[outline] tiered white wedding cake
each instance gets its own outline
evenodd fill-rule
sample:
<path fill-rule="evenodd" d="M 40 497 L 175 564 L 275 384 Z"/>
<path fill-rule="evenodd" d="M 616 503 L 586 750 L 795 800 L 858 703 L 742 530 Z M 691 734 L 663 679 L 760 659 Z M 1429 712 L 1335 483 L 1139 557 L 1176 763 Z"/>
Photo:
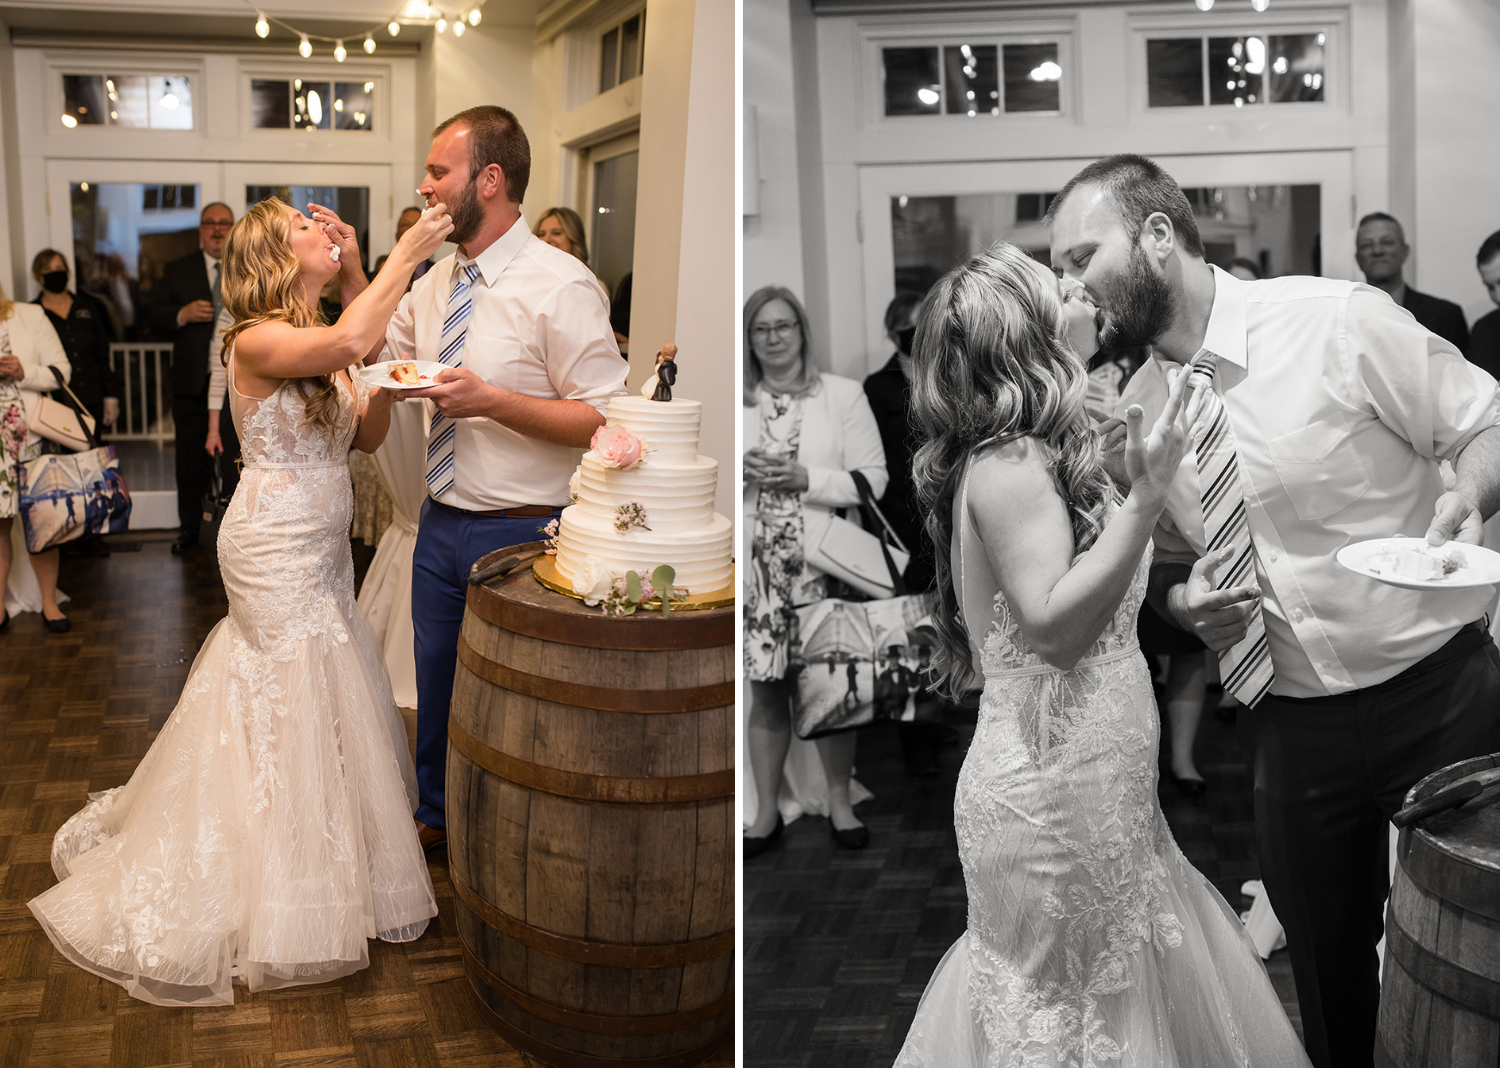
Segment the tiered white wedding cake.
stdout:
<path fill-rule="evenodd" d="M 656 401 L 637 396 L 620 396 L 610 399 L 605 423 L 572 479 L 577 503 L 563 510 L 556 540 L 556 565 L 563 578 L 578 587 L 577 576 L 597 572 L 601 567 L 616 575 L 632 569 L 646 575 L 663 563 L 675 569 L 674 585 L 696 595 L 721 589 L 731 584 L 732 529 L 729 519 L 713 510 L 717 481 L 717 461 L 697 453 L 703 406 L 697 400 Z M 644 443 L 644 453 L 637 450 L 631 438 Z"/>

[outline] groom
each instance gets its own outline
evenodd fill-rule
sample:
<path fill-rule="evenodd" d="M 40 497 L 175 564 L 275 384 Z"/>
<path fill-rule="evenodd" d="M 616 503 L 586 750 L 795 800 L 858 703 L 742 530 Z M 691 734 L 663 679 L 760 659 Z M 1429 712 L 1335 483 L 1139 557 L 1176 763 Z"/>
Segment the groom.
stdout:
<path fill-rule="evenodd" d="M 609 325 L 609 299 L 593 275 L 579 260 L 534 238 L 520 210 L 530 172 L 529 142 L 516 117 L 504 108 L 483 105 L 457 114 L 436 128 L 419 192 L 431 203 L 445 203 L 452 214 L 457 255 L 439 261 L 415 283 L 388 326 L 384 358 L 440 361 L 450 366 L 435 377 L 438 384 L 405 395 L 430 398 L 436 407 L 427 448 L 428 499 L 422 507 L 413 561 L 412 596 L 418 702 L 416 765 L 420 802 L 415 818 L 424 850 L 446 841 L 444 793 L 448 715 L 470 567 L 479 556 L 508 545 L 538 540 L 541 529 L 567 503 L 569 478 L 599 425 L 609 397 L 624 393 L 625 368 Z"/>
<path fill-rule="evenodd" d="M 1286 929 L 1308 1052 L 1317 1068 L 1372 1066 L 1379 995 L 1377 955 L 1387 883 L 1387 822 L 1417 779 L 1449 763 L 1500 749 L 1500 655 L 1480 620 L 1494 596 L 1490 587 L 1429 592 L 1400 589 L 1343 570 L 1333 555 L 1346 544 L 1403 533 L 1478 543 L 1482 521 L 1500 506 L 1500 399 L 1495 381 L 1376 289 L 1346 281 L 1296 276 L 1246 283 L 1208 264 L 1190 205 L 1175 181 L 1150 159 L 1120 154 L 1091 164 L 1068 182 L 1049 209 L 1052 264 L 1066 277 L 1080 280 L 1101 310 L 1101 344 L 1113 349 L 1151 344 L 1155 357 L 1130 381 L 1119 409 L 1138 402 L 1152 421 L 1165 403 L 1169 373 L 1192 366 L 1204 428 L 1181 468 L 1158 530 L 1150 597 L 1163 614 L 1219 652 L 1227 687 L 1251 707 L 1239 715 L 1241 739 L 1253 768 L 1258 853 L 1271 903 Z M 1451 459 L 1458 482 L 1445 493 L 1437 465 Z M 1108 447 L 1125 432 L 1104 424 Z"/>

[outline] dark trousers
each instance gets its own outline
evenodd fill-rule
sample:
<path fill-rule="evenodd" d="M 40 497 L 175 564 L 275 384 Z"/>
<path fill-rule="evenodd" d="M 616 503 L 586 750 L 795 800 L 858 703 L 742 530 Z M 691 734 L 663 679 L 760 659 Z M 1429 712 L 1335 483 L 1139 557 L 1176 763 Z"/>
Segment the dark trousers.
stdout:
<path fill-rule="evenodd" d="M 192 397 L 177 394 L 173 400 L 175 431 L 175 467 L 179 521 L 182 531 L 196 535 L 202 521 L 202 501 L 210 486 L 213 460 L 205 451 L 208 425 L 207 388 L 206 384 L 202 392 Z M 225 496 L 231 495 L 238 481 L 239 443 L 226 399 L 221 415 L 219 428 L 224 450 L 218 459 Z"/>
<path fill-rule="evenodd" d="M 514 518 L 476 516 L 429 500 L 423 503 L 413 558 L 412 599 L 418 715 L 415 763 L 420 798 L 415 817 L 429 827 L 445 829 L 445 781 L 449 710 L 456 669 L 457 644 L 466 602 L 468 576 L 473 563 L 483 555 L 508 546 L 540 540 L 542 529 L 553 516 Z"/>
<path fill-rule="evenodd" d="M 1349 693 L 1310 700 L 1270 696 L 1238 717 L 1241 741 L 1252 765 L 1257 845 L 1263 880 L 1273 907 L 1286 932 L 1307 1050 L 1316 1068 L 1371 1068 L 1380 992 L 1376 946 L 1381 936 L 1388 883 L 1388 822 L 1412 785 L 1432 771 L 1464 759 L 1500 750 L 1500 652 L 1481 625 L 1469 624 L 1440 649 L 1387 682 Z"/>

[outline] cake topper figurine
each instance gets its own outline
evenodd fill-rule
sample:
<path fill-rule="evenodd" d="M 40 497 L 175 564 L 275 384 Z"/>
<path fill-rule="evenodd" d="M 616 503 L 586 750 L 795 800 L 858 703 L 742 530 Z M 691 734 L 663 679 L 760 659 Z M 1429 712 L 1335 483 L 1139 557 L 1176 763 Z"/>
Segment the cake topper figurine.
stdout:
<path fill-rule="evenodd" d="M 675 357 L 677 353 L 677 345 L 667 342 L 656 354 L 655 373 L 644 381 L 640 391 L 642 396 L 648 399 L 658 401 L 672 401 L 671 388 L 675 384 L 676 372 Z"/>

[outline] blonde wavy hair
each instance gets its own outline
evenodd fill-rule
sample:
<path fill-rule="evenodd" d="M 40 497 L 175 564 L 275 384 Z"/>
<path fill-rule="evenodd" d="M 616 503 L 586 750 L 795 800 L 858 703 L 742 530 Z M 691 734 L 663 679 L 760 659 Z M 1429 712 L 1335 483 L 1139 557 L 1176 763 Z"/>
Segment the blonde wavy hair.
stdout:
<path fill-rule="evenodd" d="M 300 328 L 327 326 L 319 306 L 306 304 L 301 279 L 301 267 L 289 244 L 290 226 L 287 205 L 272 197 L 253 206 L 234 224 L 224 249 L 222 289 L 224 304 L 235 321 L 225 333 L 221 359 L 228 365 L 234 339 L 246 329 L 267 322 L 285 322 Z M 324 374 L 291 380 L 304 399 L 307 423 L 327 429 L 342 427 L 339 390 L 336 374 Z"/>
<path fill-rule="evenodd" d="M 1088 382 L 1085 362 L 1069 346 L 1057 291 L 1042 266 L 1017 246 L 1001 243 L 945 275 L 926 296 L 919 311 L 913 347 L 913 414 L 923 440 L 913 460 L 915 486 L 927 511 L 925 525 L 936 551 L 936 623 L 940 642 L 933 669 L 943 693 L 959 695 L 976 680 L 949 552 L 952 543 L 954 499 L 971 457 L 983 449 L 1023 437 L 1035 438 L 1048 458 L 1053 481 L 1069 512 L 1075 553 L 1088 549 L 1099 535 L 1116 492 L 1101 462 L 1099 438 L 1083 405 Z"/>

